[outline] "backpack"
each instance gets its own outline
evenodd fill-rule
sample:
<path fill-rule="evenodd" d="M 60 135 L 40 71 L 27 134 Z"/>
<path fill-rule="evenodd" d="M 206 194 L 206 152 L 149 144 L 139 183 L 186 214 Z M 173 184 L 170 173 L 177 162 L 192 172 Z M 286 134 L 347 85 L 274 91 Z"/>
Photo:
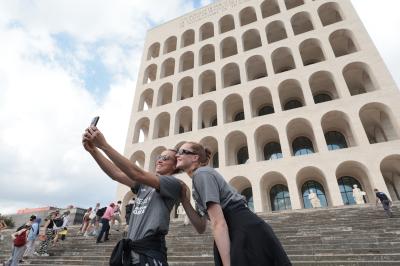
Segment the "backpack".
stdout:
<path fill-rule="evenodd" d="M 14 246 L 17 247 L 21 247 L 25 245 L 26 243 L 26 234 L 27 230 L 23 231 L 20 235 L 17 235 L 14 241 Z"/>
<path fill-rule="evenodd" d="M 130 216 L 131 212 L 132 214 L 133 204 L 129 204 L 125 206 L 126 210 L 126 216 Z"/>
<path fill-rule="evenodd" d="M 19 226 L 15 232 L 17 232 L 21 230 L 25 227 L 26 224 L 22 224 L 24 225 Z"/>
<path fill-rule="evenodd" d="M 96 215 L 100 217 L 102 217 L 104 214 L 107 208 L 108 207 L 102 207 L 104 208 L 99 208 L 101 209 L 97 210 Z"/>
<path fill-rule="evenodd" d="M 54 223 L 57 227 L 61 227 L 63 224 L 63 219 L 62 218 L 58 218 L 53 220 Z"/>

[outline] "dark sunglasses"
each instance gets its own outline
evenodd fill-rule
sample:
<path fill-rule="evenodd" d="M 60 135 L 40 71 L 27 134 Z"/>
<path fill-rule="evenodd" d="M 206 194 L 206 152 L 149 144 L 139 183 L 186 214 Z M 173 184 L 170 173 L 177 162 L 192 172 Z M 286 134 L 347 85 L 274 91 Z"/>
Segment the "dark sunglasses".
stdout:
<path fill-rule="evenodd" d="M 156 161 L 163 161 L 172 160 L 172 158 L 170 156 L 166 155 L 160 155 L 156 157 Z"/>
<path fill-rule="evenodd" d="M 177 155 L 197 155 L 195 152 L 184 149 L 180 149 L 177 153 Z"/>

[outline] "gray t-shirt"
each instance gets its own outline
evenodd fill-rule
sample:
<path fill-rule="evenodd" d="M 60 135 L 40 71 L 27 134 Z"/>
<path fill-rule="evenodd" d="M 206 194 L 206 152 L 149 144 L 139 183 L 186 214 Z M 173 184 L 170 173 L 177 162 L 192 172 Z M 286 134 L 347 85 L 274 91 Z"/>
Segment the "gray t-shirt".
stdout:
<path fill-rule="evenodd" d="M 181 186 L 179 180 L 172 176 L 160 176 L 160 190 L 158 191 L 151 187 L 139 184 L 132 190 L 137 194 L 137 197 L 131 215 L 129 224 L 128 237 L 133 240 L 137 240 L 156 233 L 167 234 L 169 228 L 170 212 L 175 204 L 180 200 Z"/>
<path fill-rule="evenodd" d="M 229 203 L 233 203 L 241 201 L 244 201 L 244 197 L 236 192 L 233 187 L 231 187 L 217 171 L 212 168 L 208 167 L 199 167 L 194 173 L 192 177 L 192 181 L 193 185 L 192 195 L 195 201 L 196 205 L 196 210 L 201 216 L 206 215 L 208 216 L 207 209 L 207 203 L 211 202 L 220 204 L 223 210 Z"/>
<path fill-rule="evenodd" d="M 140 184 L 136 185 L 132 190 L 137 196 L 130 218 L 128 233 L 128 237 L 133 240 L 138 240 L 148 236 L 156 234 L 156 233 L 167 234 L 169 229 L 170 213 L 175 204 L 180 201 L 181 189 L 181 185 L 178 179 L 172 176 L 160 176 L 160 190 L 158 191 L 151 187 Z M 138 260 L 137 254 L 133 254 L 135 264 Z"/>

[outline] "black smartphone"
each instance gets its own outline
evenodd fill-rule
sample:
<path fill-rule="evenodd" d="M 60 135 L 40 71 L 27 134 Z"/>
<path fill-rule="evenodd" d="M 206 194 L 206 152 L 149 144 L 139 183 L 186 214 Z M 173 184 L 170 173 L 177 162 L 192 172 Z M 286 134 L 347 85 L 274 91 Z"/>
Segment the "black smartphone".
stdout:
<path fill-rule="evenodd" d="M 92 120 L 90 126 L 97 126 L 97 124 L 99 120 L 99 116 L 95 116 Z"/>

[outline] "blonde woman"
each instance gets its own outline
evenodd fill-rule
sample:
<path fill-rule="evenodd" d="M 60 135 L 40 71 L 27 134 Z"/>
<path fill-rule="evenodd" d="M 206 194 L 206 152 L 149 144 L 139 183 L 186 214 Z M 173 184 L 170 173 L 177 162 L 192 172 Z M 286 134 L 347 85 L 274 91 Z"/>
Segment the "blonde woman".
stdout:
<path fill-rule="evenodd" d="M 208 164 L 210 152 L 200 144 L 193 142 L 187 142 L 182 145 L 177 153 L 177 167 L 186 172 L 192 179 L 193 191 L 192 195 L 196 203 L 197 210 L 194 210 L 190 202 L 190 197 L 187 192 L 182 194 L 182 203 L 191 222 L 199 233 L 204 233 L 208 219 L 211 223 L 214 239 L 214 257 L 215 265 L 220 266 L 257 266 L 261 265 L 266 266 L 282 266 L 291 265 L 287 255 L 281 245 L 270 226 L 250 210 L 246 205 L 244 198 L 233 189 L 218 172 L 212 168 L 203 166 Z"/>

